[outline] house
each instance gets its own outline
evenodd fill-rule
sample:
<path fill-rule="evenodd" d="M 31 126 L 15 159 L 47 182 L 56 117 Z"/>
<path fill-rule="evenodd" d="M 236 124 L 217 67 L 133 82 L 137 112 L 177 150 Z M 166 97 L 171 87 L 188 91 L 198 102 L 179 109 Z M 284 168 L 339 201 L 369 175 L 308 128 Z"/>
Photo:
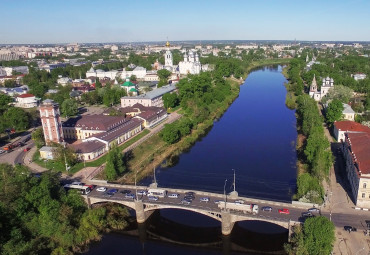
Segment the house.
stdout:
<path fill-rule="evenodd" d="M 353 121 L 355 120 L 355 113 L 351 107 L 350 105 L 343 103 L 343 105 L 344 109 L 342 113 L 343 119 Z"/>
<path fill-rule="evenodd" d="M 15 105 L 16 107 L 25 108 L 30 108 L 37 107 L 38 103 L 38 101 L 36 98 L 33 94 L 23 94 L 16 97 L 16 101 Z"/>
<path fill-rule="evenodd" d="M 346 175 L 350 184 L 350 189 L 352 193 L 353 199 L 356 207 L 370 209 L 370 134 L 367 132 L 359 132 L 357 133 L 346 133 L 344 142 L 342 144 L 342 151 L 346 166 Z"/>
<path fill-rule="evenodd" d="M 43 159 L 49 160 L 53 160 L 54 158 L 54 153 L 56 149 L 55 147 L 43 146 L 44 147 L 40 148 L 39 153 L 40 151 L 40 157 Z"/>
<path fill-rule="evenodd" d="M 353 75 L 353 77 L 356 81 L 366 79 L 366 74 L 360 73 L 356 73 L 358 74 Z"/>
<path fill-rule="evenodd" d="M 58 79 L 57 78 L 57 83 L 63 86 L 65 86 L 71 83 L 72 83 L 72 79 L 71 79 L 67 77 L 62 77 Z"/>
<path fill-rule="evenodd" d="M 334 135 L 336 140 L 340 142 L 345 140 L 345 133 L 360 133 L 365 132 L 370 134 L 370 128 L 353 121 L 335 121 L 333 127 L 334 125 Z"/>
<path fill-rule="evenodd" d="M 131 93 L 132 94 L 136 96 L 138 93 L 137 89 L 136 84 L 135 84 L 128 80 L 130 79 L 126 79 L 126 80 L 122 85 L 121 83 L 121 88 L 124 88 L 125 89 L 127 94 Z"/>

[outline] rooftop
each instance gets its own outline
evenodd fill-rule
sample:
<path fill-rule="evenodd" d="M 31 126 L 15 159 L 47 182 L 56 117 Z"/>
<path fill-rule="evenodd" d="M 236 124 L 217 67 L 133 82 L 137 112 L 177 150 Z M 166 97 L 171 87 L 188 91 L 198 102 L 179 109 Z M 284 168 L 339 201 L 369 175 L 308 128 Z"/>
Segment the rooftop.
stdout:
<path fill-rule="evenodd" d="M 366 133 L 370 134 L 370 128 L 353 121 L 337 121 L 333 123 L 337 129 L 343 131 L 361 132 L 366 132 Z"/>
<path fill-rule="evenodd" d="M 122 97 L 125 99 L 153 99 L 163 95 L 176 89 L 176 85 L 174 84 L 171 84 L 164 86 L 140 95 L 131 97 L 130 96 Z"/>
<path fill-rule="evenodd" d="M 352 153 L 353 151 L 353 158 L 356 163 L 357 161 L 358 168 L 360 172 L 360 174 L 370 174 L 370 134 L 368 133 L 347 133 L 348 143 L 349 141 L 351 148 Z"/>

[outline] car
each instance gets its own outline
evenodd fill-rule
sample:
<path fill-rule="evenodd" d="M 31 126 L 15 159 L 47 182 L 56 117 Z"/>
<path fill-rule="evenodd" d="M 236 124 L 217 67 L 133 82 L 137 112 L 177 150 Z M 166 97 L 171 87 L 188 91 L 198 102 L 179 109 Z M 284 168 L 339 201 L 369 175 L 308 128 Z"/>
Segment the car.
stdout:
<path fill-rule="evenodd" d="M 124 194 L 128 194 L 132 192 L 129 190 L 121 190 L 120 193 Z"/>
<path fill-rule="evenodd" d="M 31 148 L 27 147 L 23 150 L 26 152 L 30 150 L 30 149 Z"/>
<path fill-rule="evenodd" d="M 143 195 L 141 196 L 147 195 L 147 191 L 144 190 L 141 190 L 137 191 L 138 196 L 139 195 Z"/>
<path fill-rule="evenodd" d="M 113 196 L 115 194 L 108 192 L 107 192 L 103 194 L 103 197 L 108 197 L 109 198 Z"/>
<path fill-rule="evenodd" d="M 71 185 L 85 186 L 84 185 L 84 183 L 80 182 L 72 182 Z"/>
<path fill-rule="evenodd" d="M 183 200 L 182 199 L 180 203 L 184 205 L 188 205 L 191 204 L 191 201 L 184 199 Z"/>
<path fill-rule="evenodd" d="M 107 191 L 109 192 L 107 193 L 113 193 L 114 194 L 118 192 L 118 189 L 111 189 Z"/>
<path fill-rule="evenodd" d="M 290 213 L 289 209 L 283 208 L 284 209 L 280 209 L 277 211 L 281 214 L 290 214 Z"/>
<path fill-rule="evenodd" d="M 194 197 L 195 196 L 195 192 L 187 192 L 186 191 L 185 196 L 193 196 Z"/>
<path fill-rule="evenodd" d="M 312 207 L 314 208 L 307 209 L 309 210 L 307 211 L 312 213 L 313 212 L 320 213 L 320 209 L 318 208 Z"/>
<path fill-rule="evenodd" d="M 214 203 L 216 204 L 218 204 L 225 201 L 222 200 L 215 200 Z"/>
<path fill-rule="evenodd" d="M 0 150 L 0 154 L 2 154 L 6 152 L 5 150 Z"/>
<path fill-rule="evenodd" d="M 243 204 L 246 202 L 244 200 L 238 199 L 240 200 L 235 200 L 234 203 L 237 204 Z"/>
<path fill-rule="evenodd" d="M 302 215 L 302 217 L 306 218 L 309 217 L 314 217 L 314 215 L 310 212 L 303 212 Z"/>
<path fill-rule="evenodd" d="M 104 192 L 108 189 L 105 187 L 98 187 L 96 190 L 100 192 Z"/>
<path fill-rule="evenodd" d="M 157 201 L 159 198 L 156 196 L 148 196 L 148 200 L 151 201 Z"/>
<path fill-rule="evenodd" d="M 128 194 L 126 194 L 125 197 L 126 198 L 130 199 L 134 199 L 135 197 L 135 195 L 130 193 Z"/>
<path fill-rule="evenodd" d="M 262 211 L 266 211 L 271 212 L 272 211 L 272 207 L 268 206 L 265 206 L 261 208 Z"/>
<path fill-rule="evenodd" d="M 168 198 L 178 198 L 179 196 L 179 194 L 177 193 L 172 193 L 168 195 Z"/>
<path fill-rule="evenodd" d="M 185 200 L 191 201 L 194 200 L 195 197 L 193 196 L 185 196 L 184 199 Z"/>
<path fill-rule="evenodd" d="M 210 201 L 209 197 L 201 197 L 200 200 L 200 202 L 209 202 Z"/>
<path fill-rule="evenodd" d="M 344 230 L 350 232 L 355 232 L 358 230 L 354 227 L 350 226 L 344 226 Z"/>

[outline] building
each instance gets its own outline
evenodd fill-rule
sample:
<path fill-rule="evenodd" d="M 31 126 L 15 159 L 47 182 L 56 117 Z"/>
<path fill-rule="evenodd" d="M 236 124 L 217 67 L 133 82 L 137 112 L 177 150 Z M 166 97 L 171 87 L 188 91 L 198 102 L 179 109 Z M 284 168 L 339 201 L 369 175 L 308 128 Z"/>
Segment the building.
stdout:
<path fill-rule="evenodd" d="M 58 143 L 62 143 L 64 140 L 62 126 L 60 118 L 59 105 L 52 100 L 48 99 L 43 101 L 43 103 L 39 106 L 40 116 L 42 124 L 45 140 L 46 144 L 48 145 L 53 142 Z"/>
<path fill-rule="evenodd" d="M 318 89 L 316 79 L 314 75 L 314 77 L 310 87 L 309 94 L 312 99 L 313 97 L 315 101 L 319 101 L 324 97 L 327 95 L 328 91 L 332 88 L 334 88 L 334 81 L 333 79 L 328 77 L 323 79 L 320 91 L 318 91 Z"/>
<path fill-rule="evenodd" d="M 133 75 L 135 75 L 137 79 L 144 79 L 147 73 L 146 68 L 140 66 L 136 66 L 132 71 L 128 71 L 124 70 L 121 72 L 121 78 L 124 79 L 130 78 Z"/>
<path fill-rule="evenodd" d="M 199 74 L 201 70 L 201 62 L 200 64 L 198 53 L 197 53 L 193 51 L 189 51 L 189 55 L 188 56 L 185 50 L 184 59 L 184 60 L 180 62 L 179 63 L 179 70 L 180 74 L 185 74 L 183 75 L 190 74 Z"/>
<path fill-rule="evenodd" d="M 173 59 L 172 52 L 170 50 L 170 44 L 167 40 L 166 45 L 166 49 L 164 57 L 165 59 L 165 66 L 164 64 L 163 68 L 168 70 L 168 71 L 172 72 L 176 69 L 173 65 Z"/>
<path fill-rule="evenodd" d="M 37 107 L 38 103 L 38 101 L 36 98 L 33 94 L 23 94 L 16 97 L 16 101 L 15 105 L 16 107 L 25 108 L 30 108 Z"/>
<path fill-rule="evenodd" d="M 43 159 L 49 160 L 53 160 L 54 158 L 55 147 L 43 146 L 44 147 L 40 148 L 39 153 L 40 151 L 40 157 Z"/>
<path fill-rule="evenodd" d="M 342 143 L 342 147 L 343 157 L 345 161 L 346 165 L 346 173 L 350 186 L 354 202 L 357 207 L 369 209 L 370 207 L 370 134 L 365 132 L 360 132 L 356 133 L 346 133 L 344 142 Z"/>
<path fill-rule="evenodd" d="M 176 86 L 174 84 L 171 84 L 164 86 L 148 92 L 147 93 L 136 96 L 126 96 L 121 98 L 121 107 L 123 108 L 132 106 L 136 104 L 140 104 L 146 106 L 150 106 L 163 107 L 163 102 L 162 97 L 164 94 L 173 92 L 176 90 Z"/>
<path fill-rule="evenodd" d="M 351 121 L 354 121 L 355 119 L 355 113 L 351 107 L 350 105 L 343 103 L 344 111 L 343 109 L 342 115 L 343 119 Z"/>
<path fill-rule="evenodd" d="M 353 77 L 356 81 L 366 79 L 366 74 L 362 73 L 358 73 L 354 75 L 353 76 Z"/>
<path fill-rule="evenodd" d="M 138 92 L 137 89 L 136 84 L 133 83 L 127 79 L 122 85 L 121 83 L 121 88 L 125 89 L 127 94 L 131 94 L 135 96 L 139 93 Z"/>
<path fill-rule="evenodd" d="M 94 77 L 103 78 L 107 77 L 113 80 L 115 79 L 118 73 L 118 71 L 116 70 L 105 71 L 100 69 L 94 70 L 92 66 L 86 73 L 86 77 Z"/>
<path fill-rule="evenodd" d="M 333 127 L 334 125 L 334 133 L 335 139 L 339 142 L 343 142 L 345 139 L 345 133 L 362 133 L 364 132 L 370 134 L 370 128 L 353 121 L 335 121 Z"/>
<path fill-rule="evenodd" d="M 63 86 L 65 86 L 71 83 L 72 83 L 72 79 L 67 77 L 61 77 L 57 79 L 57 83 Z"/>

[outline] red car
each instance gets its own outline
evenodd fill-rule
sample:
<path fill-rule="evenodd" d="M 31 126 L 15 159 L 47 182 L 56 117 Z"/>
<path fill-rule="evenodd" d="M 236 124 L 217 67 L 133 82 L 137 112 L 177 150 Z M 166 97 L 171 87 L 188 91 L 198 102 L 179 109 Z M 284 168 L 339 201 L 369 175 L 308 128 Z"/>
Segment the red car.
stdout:
<path fill-rule="evenodd" d="M 287 209 L 283 208 L 285 209 L 280 209 L 277 211 L 281 214 L 290 214 L 289 209 Z"/>
<path fill-rule="evenodd" d="M 31 149 L 28 147 L 23 150 L 26 152 L 30 150 Z"/>

